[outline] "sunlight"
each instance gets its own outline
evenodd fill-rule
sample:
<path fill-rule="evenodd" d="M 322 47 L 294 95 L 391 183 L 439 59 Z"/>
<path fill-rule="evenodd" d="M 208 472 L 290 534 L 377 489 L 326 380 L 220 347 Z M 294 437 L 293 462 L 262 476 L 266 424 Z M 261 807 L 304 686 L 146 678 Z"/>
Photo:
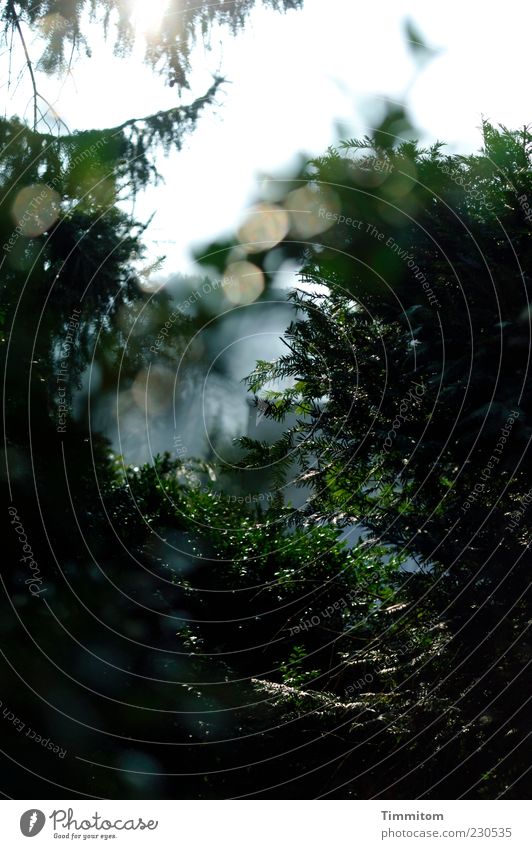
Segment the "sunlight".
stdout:
<path fill-rule="evenodd" d="M 168 0 L 132 0 L 132 19 L 134 28 L 138 34 L 149 35 L 158 31 L 161 25 L 168 6 Z"/>

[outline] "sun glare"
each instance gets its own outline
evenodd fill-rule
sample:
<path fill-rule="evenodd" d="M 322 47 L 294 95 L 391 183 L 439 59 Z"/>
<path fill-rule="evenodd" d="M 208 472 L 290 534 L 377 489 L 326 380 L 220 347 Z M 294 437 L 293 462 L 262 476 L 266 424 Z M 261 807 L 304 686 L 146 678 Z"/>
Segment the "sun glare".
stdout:
<path fill-rule="evenodd" d="M 164 16 L 167 11 L 168 5 L 168 0 L 133 0 L 132 5 L 132 19 L 135 29 L 139 34 L 148 35 L 157 32 L 160 28 L 163 22 Z"/>

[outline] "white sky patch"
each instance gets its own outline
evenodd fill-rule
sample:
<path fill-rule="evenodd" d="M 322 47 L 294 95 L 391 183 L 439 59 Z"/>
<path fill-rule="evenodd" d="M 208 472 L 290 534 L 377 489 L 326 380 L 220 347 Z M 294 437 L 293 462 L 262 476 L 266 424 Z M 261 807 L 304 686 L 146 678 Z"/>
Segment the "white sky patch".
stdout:
<path fill-rule="evenodd" d="M 135 28 L 138 33 L 148 35 L 157 33 L 163 24 L 168 5 L 168 0 L 132 0 L 132 16 Z"/>

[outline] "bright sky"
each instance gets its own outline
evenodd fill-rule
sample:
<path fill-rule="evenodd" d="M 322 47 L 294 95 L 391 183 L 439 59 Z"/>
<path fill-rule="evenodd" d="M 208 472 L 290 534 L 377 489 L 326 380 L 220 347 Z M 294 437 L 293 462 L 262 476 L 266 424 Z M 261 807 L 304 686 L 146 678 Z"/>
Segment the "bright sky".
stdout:
<path fill-rule="evenodd" d="M 159 162 L 166 184 L 150 190 L 138 201 L 136 211 L 141 219 L 156 211 L 149 237 L 154 254 L 167 254 L 165 272 L 194 272 L 189 248 L 233 230 L 255 195 L 261 174 L 281 175 L 297 153 L 320 154 L 342 134 L 349 136 L 364 133 L 383 97 L 406 101 L 424 140 L 446 139 L 451 149 L 472 150 L 478 145 L 481 115 L 515 127 L 531 121 L 529 54 L 532 6 L 519 0 L 508 0 L 503 4 L 467 3 L 450 0 L 444 5 L 418 0 L 391 0 L 362 4 L 347 0 L 305 0 L 304 9 L 284 15 L 257 7 L 244 30 L 234 38 L 224 29 L 213 32 L 211 51 L 199 46 L 193 56 L 193 94 L 202 95 L 218 70 L 230 81 L 219 96 L 217 108 L 208 110 L 182 150 Z M 130 59 L 118 59 L 95 30 L 92 59 L 77 57 L 69 77 L 62 79 L 43 78 L 38 84 L 71 129 L 114 125 L 133 116 L 142 116 L 176 104 L 177 94 L 141 62 L 141 46 Z M 419 74 L 407 49 L 403 26 L 408 17 L 430 45 L 440 50 L 435 59 Z M 131 0 L 136 5 L 139 31 L 159 24 L 166 0 Z M 6 115 L 24 112 L 30 93 L 28 79 L 6 103 Z"/>

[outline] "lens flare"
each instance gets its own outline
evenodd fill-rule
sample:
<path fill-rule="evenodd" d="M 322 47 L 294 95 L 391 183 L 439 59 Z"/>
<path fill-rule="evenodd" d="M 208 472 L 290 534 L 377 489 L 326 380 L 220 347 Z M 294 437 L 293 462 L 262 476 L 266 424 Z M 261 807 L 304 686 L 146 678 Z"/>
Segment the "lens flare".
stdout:
<path fill-rule="evenodd" d="M 289 228 L 289 218 L 287 213 L 283 208 L 263 203 L 255 206 L 250 210 L 246 219 L 239 229 L 237 235 L 240 242 L 245 248 L 247 253 L 255 253 L 270 250 L 286 236 Z"/>
<path fill-rule="evenodd" d="M 173 403 L 175 376 L 173 372 L 162 366 L 156 366 L 150 370 L 141 368 L 134 380 L 131 391 L 132 397 L 137 407 L 151 414 L 159 414 L 168 408 Z"/>
<path fill-rule="evenodd" d="M 20 190 L 15 200 L 12 211 L 13 217 L 22 236 L 34 238 L 43 234 L 55 223 L 60 213 L 60 195 L 45 184 L 30 185 Z"/>
<path fill-rule="evenodd" d="M 335 218 L 341 211 L 341 204 L 336 194 L 326 186 L 318 187 L 307 185 L 288 193 L 285 203 L 285 206 L 290 215 L 293 233 L 297 236 L 306 239 L 313 237 L 326 231 L 334 224 Z"/>
<path fill-rule="evenodd" d="M 254 302 L 263 293 L 265 284 L 264 275 L 261 269 L 255 264 L 245 261 L 238 261 L 228 265 L 226 269 L 226 282 L 224 284 L 224 292 L 225 296 L 230 303 L 237 305 L 242 305 Z"/>

